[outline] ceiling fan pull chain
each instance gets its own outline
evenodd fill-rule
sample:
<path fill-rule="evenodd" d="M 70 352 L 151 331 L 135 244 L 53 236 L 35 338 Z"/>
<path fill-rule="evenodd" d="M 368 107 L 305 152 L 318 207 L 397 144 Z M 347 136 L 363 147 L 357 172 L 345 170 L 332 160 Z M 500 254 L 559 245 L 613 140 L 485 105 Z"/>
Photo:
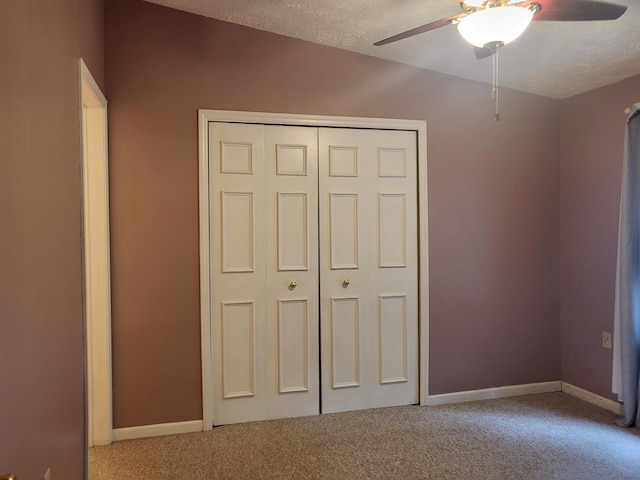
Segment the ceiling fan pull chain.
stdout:
<path fill-rule="evenodd" d="M 499 47 L 494 51 L 493 58 L 493 76 L 492 91 L 491 98 L 495 100 L 495 108 L 496 106 L 495 115 L 495 121 L 498 122 L 500 117 L 499 112 L 499 98 L 498 87 L 499 89 L 498 80 L 498 73 L 499 75 L 498 67 L 498 63 Z"/>

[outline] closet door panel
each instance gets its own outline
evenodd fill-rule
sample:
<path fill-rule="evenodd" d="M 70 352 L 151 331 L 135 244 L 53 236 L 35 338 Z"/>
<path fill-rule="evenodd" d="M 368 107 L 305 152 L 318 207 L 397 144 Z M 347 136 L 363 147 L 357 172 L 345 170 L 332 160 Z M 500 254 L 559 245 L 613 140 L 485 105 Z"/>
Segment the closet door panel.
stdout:
<path fill-rule="evenodd" d="M 317 128 L 214 123 L 210 127 L 210 144 L 211 252 L 212 345 L 214 392 L 214 424 L 224 424 L 319 413 L 319 368 L 317 150 Z"/>
<path fill-rule="evenodd" d="M 253 302 L 244 302 L 238 303 L 224 302 L 222 308 L 222 359 L 223 399 L 239 397 L 250 397 L 255 395 L 255 337 L 254 333 L 255 323 Z"/>
<path fill-rule="evenodd" d="M 309 219 L 308 192 L 292 193 L 283 193 L 277 192 L 277 241 L 278 271 L 309 271 Z"/>
<path fill-rule="evenodd" d="M 211 329 L 211 343 L 214 396 L 214 421 L 215 425 L 267 419 L 266 382 L 259 368 L 267 354 L 267 346 L 262 340 L 267 335 L 265 311 L 267 304 L 264 286 L 266 267 L 264 244 L 258 237 L 265 228 L 266 210 L 263 199 L 265 194 L 264 175 L 264 131 L 263 126 L 213 123 L 209 126 L 209 170 L 211 243 L 210 247 L 211 299 L 212 322 Z"/>
<path fill-rule="evenodd" d="M 320 288 L 322 353 L 322 410 L 328 412 L 417 403 L 419 399 L 418 380 L 418 316 L 416 132 L 321 128 L 319 134 L 320 262 Z M 336 300 L 342 298 L 357 298 L 357 336 L 352 335 L 355 330 L 345 319 L 347 314 L 336 316 Z M 354 380 L 354 365 L 358 365 L 358 380 Z"/>
<path fill-rule="evenodd" d="M 329 224 L 328 226 L 330 238 L 329 247 L 330 266 L 331 270 L 353 269 L 358 269 L 358 250 L 359 246 L 358 237 L 358 193 L 329 193 Z"/>
<path fill-rule="evenodd" d="M 329 323 L 331 328 L 331 352 L 330 363 L 332 379 L 331 386 L 335 389 L 349 387 L 358 387 L 360 383 L 359 326 L 360 322 L 358 298 L 341 297 L 343 298 L 331 298 L 331 306 Z"/>
<path fill-rule="evenodd" d="M 267 304 L 266 311 L 268 355 L 266 370 L 270 399 L 268 406 L 268 418 L 276 418 L 318 414 L 320 400 L 319 383 L 318 242 L 317 164 L 317 129 L 312 127 L 299 127 L 267 125 L 265 129 L 265 203 L 267 212 L 266 227 L 262 238 L 267 252 L 265 285 Z"/>
<path fill-rule="evenodd" d="M 278 355 L 279 377 L 279 393 L 302 392 L 309 392 L 309 341 L 309 322 L 308 299 L 280 300 L 278 315 Z"/>

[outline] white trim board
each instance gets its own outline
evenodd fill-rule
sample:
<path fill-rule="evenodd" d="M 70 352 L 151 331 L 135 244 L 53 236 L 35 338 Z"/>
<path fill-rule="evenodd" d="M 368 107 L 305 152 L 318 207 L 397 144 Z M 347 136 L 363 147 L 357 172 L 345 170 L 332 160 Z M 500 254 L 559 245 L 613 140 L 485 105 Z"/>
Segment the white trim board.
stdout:
<path fill-rule="evenodd" d="M 619 415 L 623 415 L 621 404 L 567 383 L 559 381 L 546 382 L 509 386 L 500 387 L 435 395 L 429 396 L 425 404 L 429 406 L 433 406 L 483 400 L 503 398 L 533 394 L 557 392 L 561 391 L 582 400 Z M 202 420 L 119 428 L 113 430 L 113 440 L 118 441 L 186 433 L 192 433 L 207 430 Z"/>
<path fill-rule="evenodd" d="M 587 402 L 614 413 L 620 416 L 624 416 L 624 408 L 622 404 L 606 398 L 573 385 L 562 381 L 562 392 L 566 393 L 579 399 Z"/>
<path fill-rule="evenodd" d="M 86 388 L 87 440 L 88 446 L 109 444 L 112 440 L 112 383 L 111 360 L 111 315 L 109 213 L 108 140 L 107 101 L 83 60 L 79 59 L 80 106 L 82 146 L 83 230 L 83 294 L 86 342 Z"/>
<path fill-rule="evenodd" d="M 552 381 L 546 382 L 500 387 L 433 395 L 429 396 L 425 405 L 432 406 L 501 398 L 541 393 L 562 392 L 612 412 L 618 415 L 624 415 L 622 404 L 562 381 Z"/>
<path fill-rule="evenodd" d="M 203 414 L 204 430 L 210 430 L 213 425 L 213 387 L 211 357 L 211 335 L 210 274 L 209 270 L 210 258 L 209 245 L 210 245 L 208 129 L 208 122 L 230 122 L 326 127 L 361 128 L 416 131 L 417 135 L 418 174 L 419 230 L 418 244 L 420 261 L 419 278 L 419 332 L 420 337 L 419 360 L 420 405 L 425 405 L 428 398 L 429 287 L 428 236 L 427 152 L 426 122 L 422 120 L 409 120 L 290 114 L 209 110 L 198 110 L 199 138 L 199 163 L 200 273 L 202 374 Z"/>
<path fill-rule="evenodd" d="M 559 392 L 562 388 L 562 381 L 544 382 L 491 388 L 442 394 L 428 396 L 426 405 L 431 406 L 443 405 L 473 401 L 493 399 L 541 393 Z"/>
<path fill-rule="evenodd" d="M 203 424 L 202 420 L 197 420 L 193 421 L 189 421 L 149 425 L 120 428 L 113 429 L 113 440 L 118 441 L 154 437 L 178 434 L 191 433 L 199 432 L 203 430 Z"/>

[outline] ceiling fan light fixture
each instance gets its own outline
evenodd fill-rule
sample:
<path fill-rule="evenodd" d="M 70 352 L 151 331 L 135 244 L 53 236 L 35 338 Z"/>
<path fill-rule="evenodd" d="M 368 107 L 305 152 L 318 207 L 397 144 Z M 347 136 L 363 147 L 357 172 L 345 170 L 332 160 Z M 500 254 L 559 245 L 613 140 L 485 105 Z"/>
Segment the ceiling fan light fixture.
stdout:
<path fill-rule="evenodd" d="M 470 14 L 460 20 L 457 26 L 459 32 L 466 41 L 477 47 L 483 48 L 487 45 L 501 44 L 505 45 L 513 41 L 517 38 L 525 31 L 532 19 L 534 13 L 531 9 L 520 6 L 499 6 L 501 7 L 486 8 Z"/>

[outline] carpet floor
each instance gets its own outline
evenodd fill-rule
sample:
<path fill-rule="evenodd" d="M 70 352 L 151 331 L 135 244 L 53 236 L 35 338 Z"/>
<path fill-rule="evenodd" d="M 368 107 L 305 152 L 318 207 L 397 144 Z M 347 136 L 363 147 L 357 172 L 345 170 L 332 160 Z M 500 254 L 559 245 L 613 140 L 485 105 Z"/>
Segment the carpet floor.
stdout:
<path fill-rule="evenodd" d="M 224 426 L 205 432 L 117 442 L 108 446 L 91 448 L 89 454 L 90 480 L 319 479 L 541 479 L 640 479 L 640 430 L 616 427 L 614 414 L 563 393 L 550 393 L 433 407 L 407 406 Z"/>

